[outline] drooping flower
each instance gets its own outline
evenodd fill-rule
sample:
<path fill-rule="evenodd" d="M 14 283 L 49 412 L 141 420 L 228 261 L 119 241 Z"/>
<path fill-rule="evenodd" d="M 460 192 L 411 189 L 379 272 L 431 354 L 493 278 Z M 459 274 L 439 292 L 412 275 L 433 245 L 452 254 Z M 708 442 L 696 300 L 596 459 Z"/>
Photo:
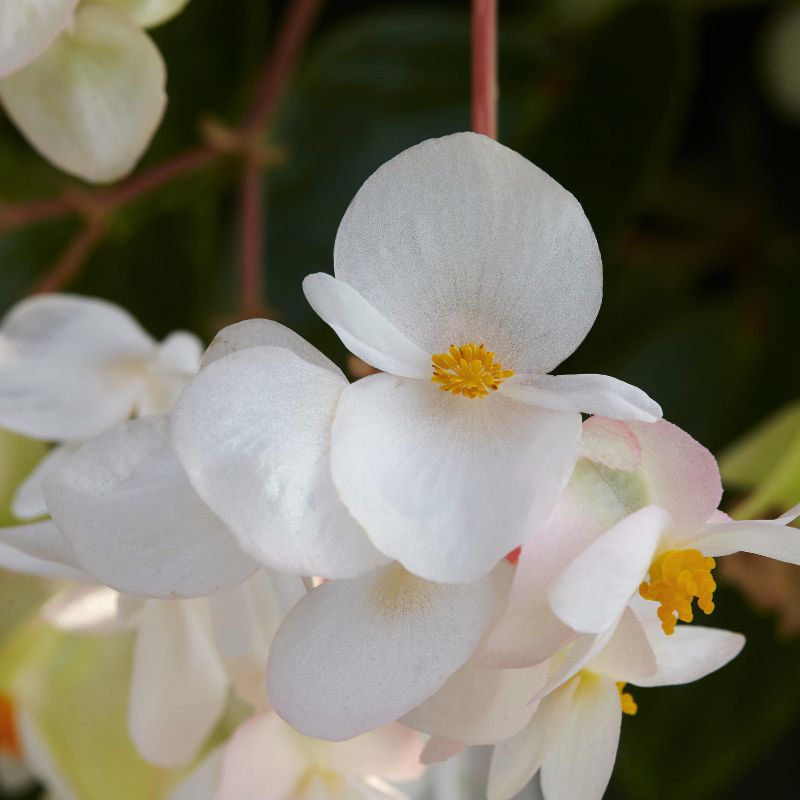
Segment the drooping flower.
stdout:
<path fill-rule="evenodd" d="M 715 559 L 741 550 L 793 563 L 800 563 L 800 535 L 786 525 L 800 513 L 796 507 L 777 520 L 733 521 L 716 509 L 723 495 L 716 461 L 707 450 L 674 425 L 662 420 L 656 424 L 624 423 L 594 418 L 584 423 L 585 458 L 581 460 L 550 521 L 530 542 L 530 552 L 522 551 L 506 618 L 500 624 L 489 647 L 491 663 L 511 666 L 521 658 L 524 664 L 569 640 L 577 632 L 594 634 L 607 628 L 636 594 L 654 602 L 648 604 L 668 635 L 674 632 L 677 621 L 691 622 L 695 605 L 708 614 L 713 610 Z M 518 623 L 531 632 L 532 652 L 524 653 L 514 632 Z"/>
<path fill-rule="evenodd" d="M 629 609 L 607 645 L 592 659 L 542 698 L 527 725 L 513 737 L 496 745 L 490 773 L 488 792 L 489 800 L 509 800 L 539 771 L 544 800 L 601 800 L 614 767 L 623 716 L 636 714 L 637 702 L 627 685 L 649 687 L 682 684 L 696 680 L 724 666 L 738 654 L 745 642 L 741 635 L 722 630 L 699 627 L 682 628 L 671 638 L 665 638 L 646 611 L 637 606 L 636 613 Z"/>
<path fill-rule="evenodd" d="M 474 580 L 486 574 L 548 516 L 577 458 L 581 410 L 629 419 L 655 420 L 661 409 L 638 389 L 604 376 L 553 376 L 547 374 L 574 350 L 591 327 L 601 300 L 601 264 L 595 238 L 578 202 L 547 175 L 515 153 L 485 137 L 466 133 L 425 142 L 404 152 L 377 171 L 361 188 L 341 223 L 334 252 L 336 277 L 313 274 L 303 283 L 308 300 L 356 356 L 383 372 L 349 384 L 304 343 L 263 340 L 209 366 L 187 390 L 175 411 L 174 445 L 197 491 L 256 558 L 278 559 L 302 538 L 308 553 L 317 526 L 331 529 L 329 496 L 334 486 L 349 514 L 337 524 L 349 543 L 358 522 L 379 552 L 425 579 L 456 582 Z M 283 521 L 303 519 L 303 534 L 285 533 L 282 544 L 269 530 L 277 512 Z M 323 563 L 317 574 L 328 575 L 335 566 Z"/>

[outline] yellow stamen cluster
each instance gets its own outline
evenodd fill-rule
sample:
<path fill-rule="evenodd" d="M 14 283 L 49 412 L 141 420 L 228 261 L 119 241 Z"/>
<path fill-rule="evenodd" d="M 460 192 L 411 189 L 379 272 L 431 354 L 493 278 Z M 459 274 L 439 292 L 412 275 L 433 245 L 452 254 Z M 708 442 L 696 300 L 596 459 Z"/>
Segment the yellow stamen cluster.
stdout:
<path fill-rule="evenodd" d="M 433 372 L 432 381 L 439 384 L 442 391 L 449 391 L 456 395 L 462 395 L 471 399 L 488 395 L 490 391 L 496 391 L 504 380 L 514 375 L 512 370 L 503 369 L 501 364 L 494 362 L 494 352 L 486 350 L 483 344 L 477 345 L 470 343 L 458 347 L 451 345 L 448 352 L 432 355 Z"/>
<path fill-rule="evenodd" d="M 631 693 L 623 691 L 626 685 L 626 682 L 616 682 L 616 686 L 619 694 L 622 713 L 633 716 L 638 712 L 638 706 Z"/>
<path fill-rule="evenodd" d="M 648 581 L 642 583 L 639 590 L 642 597 L 660 603 L 657 613 L 665 634 L 669 635 L 673 633 L 678 620 L 689 623 L 693 621 L 692 601 L 697 597 L 697 605 L 706 615 L 714 611 L 713 594 L 717 586 L 710 572 L 715 568 L 715 559 L 706 557 L 697 549 L 666 551 L 654 561 L 650 568 Z"/>

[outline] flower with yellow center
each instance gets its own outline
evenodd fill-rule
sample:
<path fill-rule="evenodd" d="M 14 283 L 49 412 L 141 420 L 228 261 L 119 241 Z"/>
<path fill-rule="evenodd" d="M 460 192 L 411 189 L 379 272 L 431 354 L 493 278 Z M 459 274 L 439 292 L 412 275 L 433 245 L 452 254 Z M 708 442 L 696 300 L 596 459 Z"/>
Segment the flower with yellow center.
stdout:
<path fill-rule="evenodd" d="M 667 636 L 674 633 L 678 620 L 689 624 L 694 618 L 694 604 L 707 615 L 714 610 L 713 596 L 716 586 L 712 573 L 718 558 L 741 550 L 800 565 L 800 532 L 785 526 L 800 514 L 800 505 L 775 520 L 732 520 L 716 508 L 723 493 L 714 456 L 678 428 L 664 421 L 651 425 L 617 423 L 620 428 L 603 427 L 604 447 L 592 445 L 597 456 L 608 460 L 614 449 L 622 446 L 635 456 L 634 468 L 616 469 L 583 465 L 575 473 L 582 475 L 568 492 L 571 518 L 591 520 L 594 527 L 575 525 L 565 533 L 575 541 L 568 541 L 555 530 L 547 532 L 570 560 L 562 560 L 547 590 L 548 603 L 560 622 L 581 633 L 598 633 L 608 628 L 636 594 L 644 598 Z M 619 518 L 621 501 L 630 503 L 631 512 Z M 524 547 L 518 574 L 526 575 Z M 613 522 L 605 528 L 592 521 L 605 518 Z M 553 516 L 557 529 L 561 511 L 557 509 Z M 651 503 L 635 508 L 644 499 Z"/>
<path fill-rule="evenodd" d="M 652 422 L 661 409 L 639 389 L 602 375 L 549 375 L 576 348 L 592 325 L 601 301 L 601 263 L 595 236 L 577 200 L 537 167 L 494 140 L 472 133 L 461 133 L 413 146 L 377 170 L 360 189 L 341 222 L 334 247 L 334 274 L 312 274 L 303 281 L 307 300 L 353 354 L 380 372 L 352 383 L 334 382 L 312 349 L 288 336 L 251 341 L 251 346 L 211 365 L 183 395 L 174 415 L 173 443 L 196 489 L 249 553 L 276 563 L 302 535 L 332 562 L 315 574 L 331 574 L 339 535 L 331 535 L 331 516 L 352 534 L 343 516 L 355 521 L 377 551 L 419 576 L 433 581 L 468 582 L 485 575 L 548 517 L 577 457 L 581 411 Z M 363 572 L 368 558 L 352 563 Z"/>

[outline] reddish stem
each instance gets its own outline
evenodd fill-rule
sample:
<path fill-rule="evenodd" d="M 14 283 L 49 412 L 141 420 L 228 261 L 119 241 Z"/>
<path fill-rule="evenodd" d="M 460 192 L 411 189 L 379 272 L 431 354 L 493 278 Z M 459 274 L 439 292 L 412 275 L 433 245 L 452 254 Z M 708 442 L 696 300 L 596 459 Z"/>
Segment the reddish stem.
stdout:
<path fill-rule="evenodd" d="M 472 0 L 472 129 L 477 133 L 484 134 L 492 138 L 497 138 L 497 99 L 498 95 L 497 74 L 497 0 Z"/>
<path fill-rule="evenodd" d="M 272 51 L 263 68 L 244 127 L 244 133 L 257 137 L 269 125 L 274 116 L 322 5 L 322 0 L 294 0 L 289 7 L 278 31 Z M 239 315 L 245 317 L 263 313 L 264 291 L 262 276 L 265 270 L 265 260 L 263 244 L 265 221 L 264 195 L 265 191 L 264 165 L 258 161 L 257 146 L 255 152 L 246 157 L 240 185 L 240 282 Z"/>
<path fill-rule="evenodd" d="M 56 262 L 41 280 L 32 289 L 33 294 L 56 291 L 67 284 L 74 278 L 87 258 L 99 242 L 105 230 L 105 223 L 98 219 L 89 222 L 77 233 Z"/>

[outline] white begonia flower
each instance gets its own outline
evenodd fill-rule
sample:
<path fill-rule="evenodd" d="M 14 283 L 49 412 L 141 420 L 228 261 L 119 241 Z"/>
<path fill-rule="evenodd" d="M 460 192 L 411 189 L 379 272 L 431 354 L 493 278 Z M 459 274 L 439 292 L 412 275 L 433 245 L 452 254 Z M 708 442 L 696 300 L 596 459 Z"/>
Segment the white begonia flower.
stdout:
<path fill-rule="evenodd" d="M 314 589 L 293 608 L 276 635 L 270 650 L 267 674 L 268 692 L 273 708 L 296 729 L 305 735 L 332 740 L 343 740 L 397 720 L 435 693 L 450 677 L 469 660 L 504 603 L 508 588 L 510 567 L 501 563 L 492 574 L 468 584 L 438 584 L 424 580 L 395 564 L 352 579 L 327 582 Z"/>
<path fill-rule="evenodd" d="M 90 2 L 81 4 L 66 26 L 61 22 L 60 35 L 34 60 L 0 80 L 0 98 L 10 118 L 37 151 L 62 170 L 91 182 L 109 182 L 124 176 L 132 169 L 149 143 L 162 118 L 166 103 L 166 71 L 160 53 L 148 36 L 119 9 Z"/>
<path fill-rule="evenodd" d="M 79 442 L 101 433 L 132 416 L 170 411 L 178 394 L 199 365 L 201 346 L 196 337 L 188 333 L 175 332 L 158 345 L 126 311 L 106 301 L 65 294 L 38 295 L 18 303 L 6 316 L 0 328 L 0 426 L 36 439 L 64 442 Z"/>
<path fill-rule="evenodd" d="M 23 67 L 43 53 L 68 23 L 79 0 L 8 0 L 0 5 L 0 79 Z"/>
<path fill-rule="evenodd" d="M 657 613 L 665 633 L 671 635 L 678 620 L 692 622 L 694 601 L 708 615 L 713 609 L 715 558 L 742 551 L 800 565 L 800 532 L 786 526 L 800 514 L 799 505 L 778 519 L 733 521 L 716 509 L 722 493 L 716 460 L 707 450 L 675 426 L 663 420 L 653 425 L 628 423 L 638 442 L 642 461 L 639 471 L 617 475 L 618 484 L 644 482 L 645 495 L 657 504 L 641 506 L 598 534 L 596 523 L 581 532 L 583 543 L 580 552 L 553 575 L 546 594 L 552 610 L 563 622 L 578 632 L 595 633 L 604 629 L 636 594 L 658 603 Z M 591 514 L 585 507 L 575 513 Z M 613 492 L 610 482 L 606 482 L 608 494 Z M 619 493 L 615 493 L 614 503 L 619 503 Z"/>
<path fill-rule="evenodd" d="M 544 800 L 601 800 L 613 770 L 619 739 L 623 714 L 636 714 L 637 706 L 633 696 L 625 690 L 626 683 L 641 686 L 661 686 L 688 683 L 721 668 L 739 653 L 744 643 L 743 636 L 726 631 L 699 627 L 681 629 L 669 640 L 637 605 L 636 614 L 627 609 L 628 623 L 622 622 L 607 646 L 590 661 L 542 698 L 527 726 L 510 739 L 496 745 L 489 778 L 488 800 L 510 800 L 539 770 Z M 637 625 L 647 638 L 635 634 Z M 650 669 L 654 655 L 656 668 Z"/>
<path fill-rule="evenodd" d="M 216 800 L 339 800 L 351 798 L 403 800 L 406 796 L 386 781 L 407 782 L 419 778 L 425 769 L 418 759 L 424 743 L 418 733 L 398 725 L 388 726 L 345 742 L 333 743 L 310 739 L 297 733 L 272 712 L 250 718 L 239 727 L 225 748 Z"/>
<path fill-rule="evenodd" d="M 113 6 L 123 11 L 134 23 L 143 28 L 150 28 L 160 25 L 174 17 L 184 9 L 190 0 L 101 0 L 104 4 Z"/>
<path fill-rule="evenodd" d="M 335 245 L 336 278 L 313 274 L 303 283 L 309 301 L 356 355 L 385 372 L 348 385 L 341 373 L 306 343 L 259 339 L 205 368 L 183 395 L 173 418 L 174 446 L 198 493 L 238 536 L 247 552 L 276 568 L 307 570 L 311 555 L 320 566 L 311 571 L 331 578 L 367 569 L 368 553 L 346 554 L 363 536 L 351 513 L 380 553 L 430 581 L 469 582 L 486 574 L 549 515 L 578 455 L 581 410 L 652 421 L 661 410 L 638 389 L 603 376 L 549 376 L 545 374 L 573 351 L 590 328 L 601 301 L 601 263 L 593 233 L 577 201 L 538 168 L 496 142 L 475 134 L 459 134 L 414 146 L 386 164 L 365 183 L 342 221 Z M 332 553 L 328 543 L 338 536 L 340 547 Z M 348 513 L 333 496 L 334 485 Z"/>

